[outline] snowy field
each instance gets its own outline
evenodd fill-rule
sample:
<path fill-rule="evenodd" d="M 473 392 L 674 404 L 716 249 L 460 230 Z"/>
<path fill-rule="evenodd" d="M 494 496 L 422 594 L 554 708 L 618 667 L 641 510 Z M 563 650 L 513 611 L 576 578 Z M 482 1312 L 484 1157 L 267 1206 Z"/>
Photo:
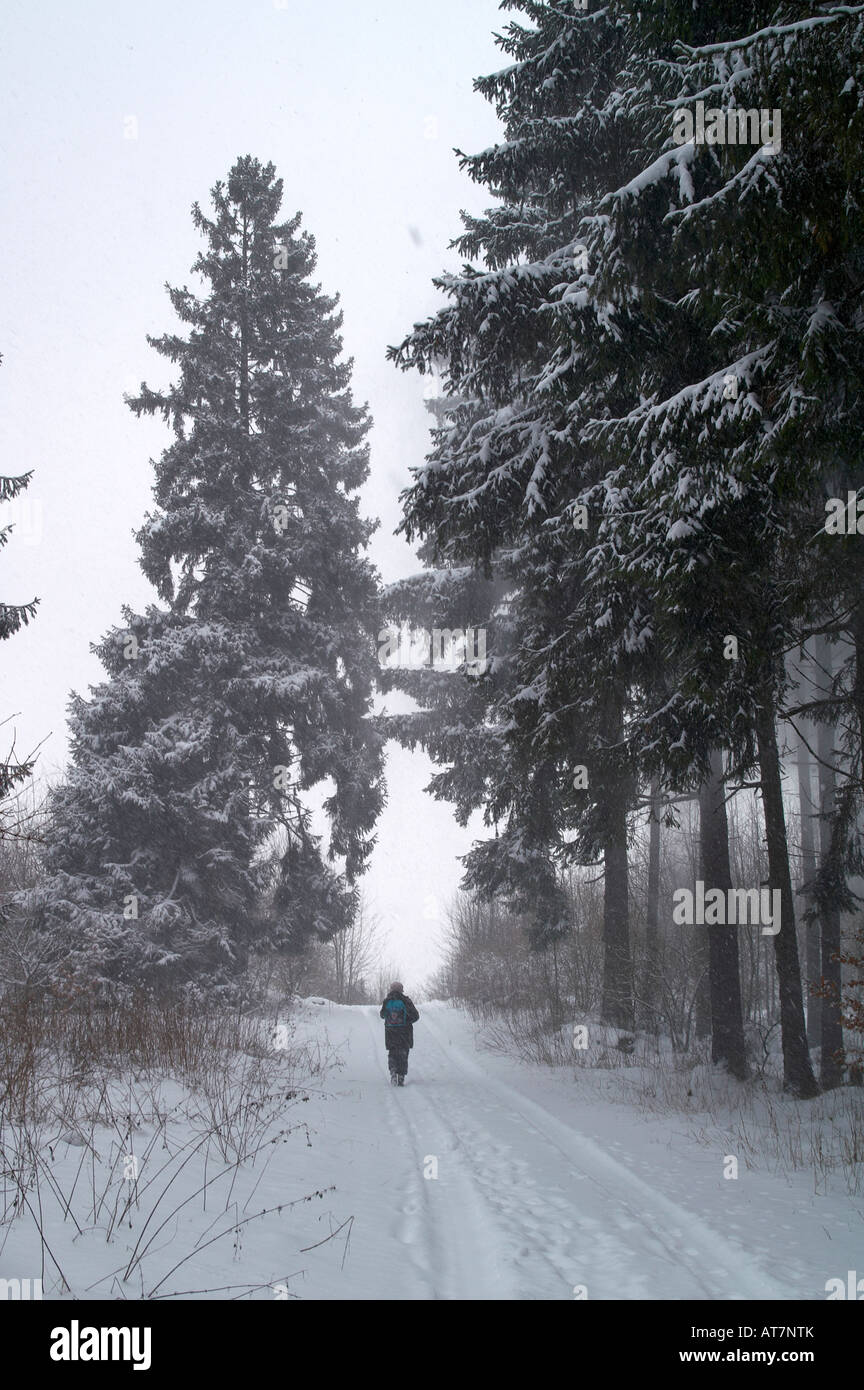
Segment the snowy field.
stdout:
<path fill-rule="evenodd" d="M 468 1015 L 442 1002 L 423 1005 L 405 1089 L 390 1088 L 377 1008 L 307 1000 L 275 1031 L 282 1058 L 238 1057 L 234 1087 L 199 1090 L 142 1076 L 112 1087 L 112 1125 L 92 1122 L 53 1135 L 44 1125 L 25 1140 L 5 1130 L 4 1224 L 0 1229 L 0 1278 L 42 1278 L 45 1299 L 84 1299 L 551 1300 L 821 1300 L 828 1280 L 864 1267 L 864 1200 L 839 1179 L 815 1183 L 813 1170 L 776 1172 L 776 1165 L 742 1158 L 736 1181 L 723 1176 L 730 1147 L 707 1114 L 656 1113 L 632 1103 L 632 1069 L 541 1068 L 487 1051 Z M 30 1164 L 31 1179 L 17 1195 L 8 1174 L 16 1151 L 22 1175 Z M 779 1099 L 776 1105 L 794 1126 L 808 1107 Z M 304 1086 L 297 1073 L 323 1058 Z"/>

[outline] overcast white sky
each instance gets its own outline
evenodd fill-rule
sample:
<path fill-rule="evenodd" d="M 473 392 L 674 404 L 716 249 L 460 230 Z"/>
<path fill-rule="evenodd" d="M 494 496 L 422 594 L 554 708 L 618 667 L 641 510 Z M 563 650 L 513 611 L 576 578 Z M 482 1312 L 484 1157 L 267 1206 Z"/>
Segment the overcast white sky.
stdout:
<path fill-rule="evenodd" d="M 40 767 L 52 779 L 61 775 L 67 754 L 65 712 L 69 690 L 85 691 L 103 671 L 88 646 L 119 618 L 123 602 L 139 609 L 154 597 L 139 569 L 132 534 L 150 505 L 151 463 L 167 442 L 167 431 L 155 421 L 137 421 L 122 401 L 123 392 L 165 380 L 165 365 L 145 342 L 173 322 L 164 283 L 198 285 L 188 273 L 200 245 L 188 212 L 242 153 L 273 161 L 285 184 L 284 217 L 299 209 L 318 246 L 320 284 L 343 299 L 345 351 L 355 359 L 354 396 L 369 403 L 375 422 L 366 512 L 382 519 L 371 553 L 387 582 L 418 569 L 409 547 L 392 535 L 399 519 L 398 495 L 428 445 L 421 379 L 396 372 L 385 360 L 385 350 L 437 305 L 431 276 L 458 263 L 447 244 L 459 230 L 459 208 L 479 212 L 490 200 L 459 171 L 453 146 L 472 152 L 494 143 L 501 133 L 493 111 L 472 89 L 473 78 L 507 65 L 491 36 L 505 24 L 496 0 L 206 0 L 150 0 L 145 4 L 6 1 L 0 51 L 0 136 L 4 248 L 0 270 L 0 443 L 4 473 L 35 472 L 1 565 L 0 600 L 42 600 L 36 623 L 3 646 L 0 718 L 11 715 L 21 754 L 44 738 Z M 425 758 L 393 748 L 388 771 L 389 798 L 366 888 L 389 942 L 385 954 L 411 989 L 438 961 L 439 924 L 462 871 L 457 859 L 472 837 L 422 791 L 431 769 Z"/>

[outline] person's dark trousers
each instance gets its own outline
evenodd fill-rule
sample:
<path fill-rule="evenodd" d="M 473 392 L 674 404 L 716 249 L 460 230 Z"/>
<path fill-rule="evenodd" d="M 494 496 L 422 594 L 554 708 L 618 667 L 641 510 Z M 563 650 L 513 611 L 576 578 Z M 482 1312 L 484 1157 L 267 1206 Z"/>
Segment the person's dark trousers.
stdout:
<path fill-rule="evenodd" d="M 390 1072 L 393 1072 L 404 1077 L 407 1073 L 408 1059 L 408 1048 L 398 1048 L 394 1047 L 388 1050 L 388 1063 Z"/>

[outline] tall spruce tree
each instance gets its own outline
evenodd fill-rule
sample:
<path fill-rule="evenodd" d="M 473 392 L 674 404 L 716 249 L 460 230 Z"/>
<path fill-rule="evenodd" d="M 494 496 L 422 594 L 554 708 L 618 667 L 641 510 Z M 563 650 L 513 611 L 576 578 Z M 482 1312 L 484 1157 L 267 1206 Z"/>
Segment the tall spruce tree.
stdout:
<path fill-rule="evenodd" d="M 755 764 L 762 788 L 771 886 L 781 891 L 783 928 L 774 938 L 780 992 L 785 1084 L 802 1095 L 816 1091 L 805 1039 L 777 730 L 790 694 L 785 655 L 815 631 L 844 629 L 853 644 L 864 607 L 855 580 L 860 554 L 842 571 L 823 531 L 825 495 L 860 478 L 861 336 L 861 174 L 853 152 L 862 124 L 854 95 L 862 58 L 862 13 L 840 6 L 809 17 L 802 6 L 671 6 L 656 14 L 636 6 L 658 120 L 658 158 L 601 204 L 585 239 L 599 269 L 593 292 L 622 310 L 638 309 L 653 333 L 632 334 L 627 347 L 639 362 L 638 392 L 627 415 L 602 422 L 594 433 L 612 455 L 628 456 L 617 472 L 602 561 L 657 597 L 655 642 L 679 677 L 674 698 L 650 706 L 636 739 L 685 767 L 704 767 L 708 745 L 728 746 L 739 779 Z M 673 141 L 668 129 L 672 115 L 709 94 L 712 109 L 722 111 L 722 139 Z M 782 140 L 726 138 L 729 128 L 748 130 L 748 111 L 782 112 Z M 854 658 L 846 685 L 846 712 L 856 717 Z M 852 748 L 853 781 L 860 783 L 860 755 Z M 731 639 L 741 659 L 722 660 Z M 844 705 L 832 691 L 833 718 Z M 835 874 L 834 905 L 844 888 Z"/>
<path fill-rule="evenodd" d="M 471 566 L 507 599 L 506 643 L 499 611 L 475 618 L 493 633 L 494 677 L 467 701 L 487 700 L 484 730 L 498 762 L 497 775 L 476 776 L 461 763 L 448 780 L 476 796 L 498 833 L 469 854 L 467 885 L 489 891 L 503 886 L 532 902 L 549 939 L 565 927 L 551 872 L 553 864 L 602 857 L 606 865 L 604 1019 L 624 1027 L 633 1025 L 633 988 L 629 938 L 627 867 L 628 816 L 636 790 L 620 752 L 628 699 L 628 657 L 610 629 L 616 601 L 601 578 L 590 583 L 584 563 L 603 493 L 593 449 L 582 447 L 578 423 L 618 387 L 600 350 L 595 310 L 588 307 L 577 227 L 609 175 L 625 176 L 633 163 L 634 128 L 620 109 L 619 74 L 628 43 L 625 29 L 605 9 L 588 15 L 574 6 L 518 2 L 506 7 L 528 15 L 532 27 L 512 22 L 498 41 L 512 61 L 505 70 L 475 83 L 499 110 L 506 141 L 462 162 L 472 178 L 503 200 L 483 218 L 469 218 L 457 244 L 462 254 L 486 262 L 436 282 L 452 303 L 390 353 L 402 368 L 443 365 L 444 386 L 455 402 L 450 424 L 435 435 L 434 451 L 406 498 L 406 535 L 426 537 L 426 559 L 437 568 Z M 553 317 L 556 294 L 567 297 L 571 331 Z"/>
<path fill-rule="evenodd" d="M 88 701 L 72 699 L 72 770 L 57 796 L 46 860 L 51 876 L 39 893 L 38 911 L 68 924 L 75 971 L 110 982 L 231 989 L 252 948 L 297 945 L 313 933 L 325 938 L 345 924 L 355 907 L 354 882 L 365 866 L 382 800 L 382 742 L 369 715 L 378 620 L 376 574 L 362 552 L 375 526 L 360 517 L 356 493 L 368 474 L 367 413 L 351 401 L 351 362 L 342 362 L 337 302 L 313 283 L 315 244 L 296 217 L 278 221 L 283 189 L 272 167 L 245 156 L 212 191 L 213 217 L 194 205 L 193 218 L 206 243 L 193 268 L 206 284 L 205 296 L 169 287 L 170 300 L 187 333 L 148 339 L 179 371 L 173 385 L 162 391 L 144 386 L 129 404 L 136 414 L 161 414 L 175 435 L 156 465 L 155 508 L 138 534 L 142 568 L 167 608 L 132 614 L 96 648 L 109 675 Z M 307 791 L 327 781 L 328 857 L 312 831 Z M 275 895 L 267 855 L 276 841 L 282 846 Z"/>
<path fill-rule="evenodd" d="M 407 497 L 406 529 L 429 538 L 431 563 L 492 569 L 503 562 L 519 623 L 508 693 L 496 703 L 514 836 L 479 848 L 479 862 L 526 861 L 519 811 L 531 775 L 545 781 L 548 829 L 583 836 L 601 823 L 608 879 L 620 887 L 625 869 L 629 770 L 670 790 L 703 791 L 706 857 L 725 881 L 724 829 L 717 814 L 717 754 L 726 749 L 731 786 L 758 771 L 763 793 L 770 882 L 781 892 L 786 929 L 773 938 L 780 986 L 785 1084 L 803 1096 L 816 1091 L 804 1033 L 777 729 L 788 688 L 785 652 L 825 623 L 860 645 L 862 606 L 855 559 L 848 582 L 832 579 L 819 520 L 825 492 L 860 476 L 860 253 L 849 209 L 860 209 L 855 96 L 862 16 L 843 6 L 810 18 L 804 5 L 672 4 L 654 10 L 622 1 L 588 14 L 567 0 L 555 5 L 513 2 L 533 26 L 510 25 L 501 41 L 513 63 L 478 85 L 497 101 L 507 140 L 463 164 L 502 198 L 504 206 L 469 224 L 459 246 L 487 263 L 437 282 L 452 303 L 392 354 L 403 367 L 446 361 L 449 389 L 464 400 Z M 785 108 L 799 129 L 790 152 L 737 142 L 677 143 L 671 134 L 675 109 L 706 95 L 726 110 Z M 742 1074 L 736 933 L 722 932 L 711 949 L 716 1054 Z M 862 729 L 861 664 L 849 660 L 842 707 Z M 564 788 L 568 761 L 588 764 L 592 792 L 578 809 Z M 613 959 L 624 894 L 607 906 L 607 961 Z M 826 121 L 838 133 L 822 174 Z M 863 743 L 852 727 L 849 758 L 857 770 Z M 730 637 L 741 659 L 724 660 Z"/>

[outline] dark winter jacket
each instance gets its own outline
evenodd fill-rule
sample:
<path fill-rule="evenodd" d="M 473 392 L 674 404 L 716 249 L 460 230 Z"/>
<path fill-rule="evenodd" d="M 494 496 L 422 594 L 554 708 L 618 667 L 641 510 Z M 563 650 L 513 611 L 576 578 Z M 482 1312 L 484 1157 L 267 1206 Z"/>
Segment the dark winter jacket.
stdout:
<path fill-rule="evenodd" d="M 419 1020 L 420 1015 L 413 1002 L 408 995 L 390 992 L 383 1002 L 379 1016 L 384 1020 L 386 1005 L 390 999 L 400 999 L 405 1003 L 407 1022 L 403 1025 L 389 1025 L 385 1023 L 385 1047 L 389 1050 L 393 1048 L 413 1048 L 413 1023 Z"/>

